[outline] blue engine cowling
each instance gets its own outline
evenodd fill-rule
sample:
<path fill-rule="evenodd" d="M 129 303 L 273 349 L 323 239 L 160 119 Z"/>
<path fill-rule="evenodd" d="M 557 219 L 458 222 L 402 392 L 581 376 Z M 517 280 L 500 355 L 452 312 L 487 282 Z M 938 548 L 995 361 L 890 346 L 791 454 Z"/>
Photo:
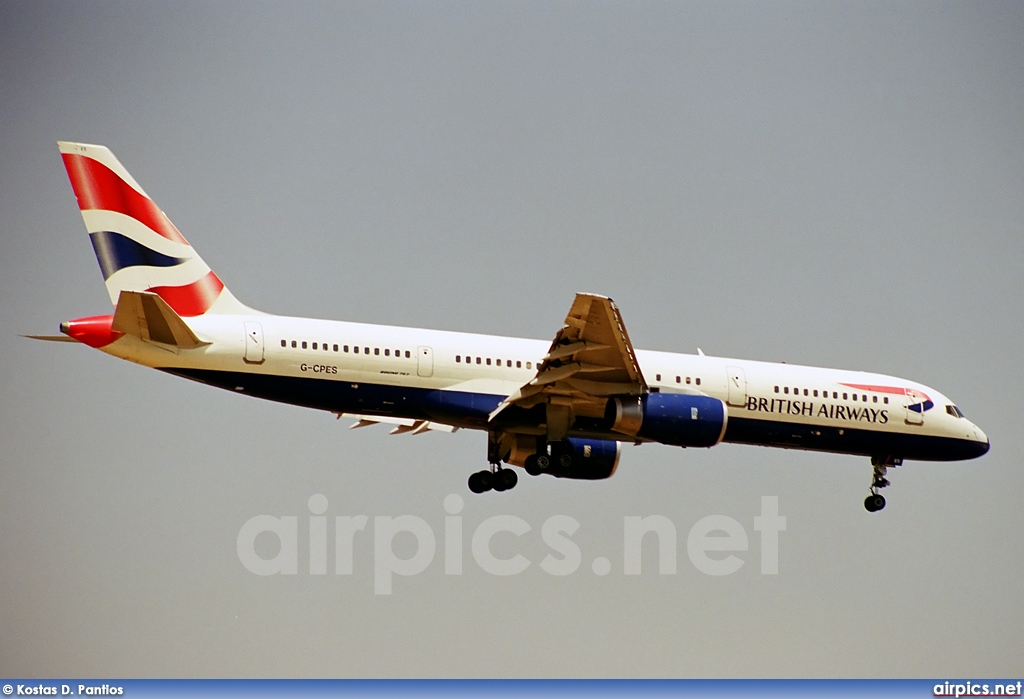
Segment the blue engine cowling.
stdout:
<path fill-rule="evenodd" d="M 550 465 L 547 471 L 556 477 L 575 479 L 593 480 L 606 479 L 613 475 L 617 467 L 620 455 L 620 443 L 615 441 L 580 438 L 567 438 L 550 444 Z"/>
<path fill-rule="evenodd" d="M 651 393 L 638 396 L 616 397 L 608 402 L 606 417 L 611 423 L 611 430 L 618 433 L 669 445 L 685 447 L 710 447 L 719 443 L 724 435 L 728 417 L 726 406 L 721 400 L 707 396 L 683 394 Z"/>

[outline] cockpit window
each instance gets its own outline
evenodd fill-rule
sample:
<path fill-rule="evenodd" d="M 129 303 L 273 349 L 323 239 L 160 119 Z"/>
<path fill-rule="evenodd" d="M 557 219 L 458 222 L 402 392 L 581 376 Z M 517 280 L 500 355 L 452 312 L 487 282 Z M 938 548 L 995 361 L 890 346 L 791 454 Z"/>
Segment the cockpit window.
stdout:
<path fill-rule="evenodd" d="M 963 418 L 965 417 L 961 410 L 955 405 L 948 404 L 946 407 L 946 412 L 950 415 L 959 418 Z"/>

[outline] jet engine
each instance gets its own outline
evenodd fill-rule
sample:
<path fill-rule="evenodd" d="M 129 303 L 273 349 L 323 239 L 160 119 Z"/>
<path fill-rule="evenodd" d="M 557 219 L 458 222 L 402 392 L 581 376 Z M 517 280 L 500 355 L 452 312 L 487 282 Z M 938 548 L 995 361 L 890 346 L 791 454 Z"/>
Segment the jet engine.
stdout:
<path fill-rule="evenodd" d="M 650 393 L 637 396 L 619 396 L 608 401 L 605 418 L 611 425 L 610 429 L 617 433 L 670 445 L 685 447 L 710 447 L 719 443 L 724 436 L 728 417 L 726 406 L 720 399 L 699 395 L 662 393 Z"/>

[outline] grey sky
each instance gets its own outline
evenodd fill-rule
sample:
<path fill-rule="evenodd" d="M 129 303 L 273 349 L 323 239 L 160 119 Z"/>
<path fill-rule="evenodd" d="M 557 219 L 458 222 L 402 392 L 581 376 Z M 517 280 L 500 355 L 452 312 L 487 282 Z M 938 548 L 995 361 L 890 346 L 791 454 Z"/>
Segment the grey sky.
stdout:
<path fill-rule="evenodd" d="M 1014 676 L 1024 672 L 1022 449 L 1019 415 L 1024 223 L 1024 7 L 1019 3 L 6 3 L 0 4 L 0 314 L 0 675 L 116 676 Z M 24 341 L 18 333 L 53 332 L 63 319 L 109 312 L 109 302 L 54 142 L 63 139 L 107 144 L 243 303 L 274 313 L 551 338 L 578 290 L 614 297 L 637 347 L 872 370 L 922 381 L 948 394 L 992 438 L 993 450 L 978 462 L 907 465 L 894 473 L 887 510 L 871 517 L 861 507 L 871 475 L 867 459 L 724 445 L 709 451 L 627 446 L 617 476 L 599 484 L 526 479 L 512 492 L 471 497 L 464 479 L 486 463 L 482 433 L 389 437 L 385 428 L 349 431 L 329 415 L 248 399 L 149 371 L 80 347 Z M 444 576 L 442 551 L 420 576 L 396 579 L 393 596 L 373 595 L 373 516 L 416 514 L 443 539 L 444 497 L 465 497 L 466 573 Z M 326 494 L 329 516 L 367 514 L 372 524 L 357 542 L 353 577 L 303 573 L 307 499 Z M 299 516 L 299 575 L 262 578 L 245 571 L 234 550 L 239 528 L 256 514 Z M 729 577 L 706 577 L 686 557 L 686 534 L 709 514 L 734 517 L 751 537 L 743 568 Z M 645 543 L 643 575 L 622 574 L 624 516 L 668 516 L 679 532 L 678 574 L 658 576 L 654 540 Z M 534 527 L 528 535 L 495 539 L 496 554 L 524 554 L 533 565 L 518 577 L 493 577 L 473 565 L 468 538 L 479 523 L 493 514 L 516 514 Z M 583 565 L 567 578 L 543 573 L 542 523 L 558 513 L 576 517 Z M 789 527 L 781 536 L 779 575 L 761 576 L 754 523 L 762 495 L 776 495 Z M 613 562 L 605 578 L 590 572 L 597 555 Z"/>

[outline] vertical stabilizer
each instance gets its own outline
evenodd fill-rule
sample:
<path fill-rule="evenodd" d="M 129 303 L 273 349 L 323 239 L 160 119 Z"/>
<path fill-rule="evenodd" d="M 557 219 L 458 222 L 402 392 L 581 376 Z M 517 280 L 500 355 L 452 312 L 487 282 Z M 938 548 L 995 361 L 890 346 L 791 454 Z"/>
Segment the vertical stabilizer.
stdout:
<path fill-rule="evenodd" d="M 102 146 L 59 141 L 59 147 L 112 302 L 116 305 L 122 291 L 155 293 L 180 317 L 193 317 L 205 314 L 246 314 L 255 312 L 239 302 L 109 150 Z"/>

